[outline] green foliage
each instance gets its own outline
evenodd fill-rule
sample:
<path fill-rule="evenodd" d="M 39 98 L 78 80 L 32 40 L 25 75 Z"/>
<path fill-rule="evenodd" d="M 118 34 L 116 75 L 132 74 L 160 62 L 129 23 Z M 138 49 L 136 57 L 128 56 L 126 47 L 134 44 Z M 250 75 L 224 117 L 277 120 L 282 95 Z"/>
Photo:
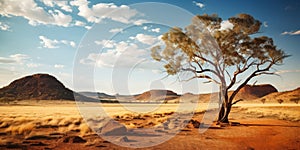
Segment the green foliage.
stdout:
<path fill-rule="evenodd" d="M 165 63 L 164 68 L 169 75 L 174 75 L 188 72 L 192 73 L 192 77 L 186 80 L 197 79 L 204 79 L 208 82 L 213 82 L 219 85 L 220 89 L 220 94 L 219 99 L 222 104 L 222 109 L 220 109 L 219 117 L 218 121 L 223 122 L 228 122 L 228 115 L 230 111 L 230 107 L 234 104 L 233 100 L 241 88 L 245 86 L 251 79 L 257 76 L 265 74 L 275 74 L 275 72 L 270 71 L 272 67 L 283 63 L 283 61 L 288 55 L 274 45 L 273 39 L 266 36 L 256 36 L 260 29 L 261 25 L 260 21 L 247 14 L 242 14 L 229 18 L 228 21 L 232 24 L 232 28 L 222 29 L 222 19 L 215 14 L 211 15 L 204 14 L 193 17 L 191 24 L 184 28 L 175 27 L 171 28 L 168 32 L 163 34 L 162 39 L 165 45 L 160 45 L 154 46 L 151 50 L 151 55 L 154 60 Z M 237 84 L 238 84 L 231 95 L 228 94 L 228 91 Z M 238 76 L 244 75 L 242 77 L 238 83 Z"/>
<path fill-rule="evenodd" d="M 275 64 L 281 64 L 283 59 L 288 56 L 284 52 L 276 47 L 273 42 L 272 38 L 264 36 L 258 37 L 251 36 L 258 33 L 261 25 L 261 22 L 255 19 L 251 15 L 245 14 L 240 14 L 234 17 L 228 18 L 229 22 L 233 25 L 232 29 L 221 30 L 221 25 L 222 19 L 215 14 L 210 16 L 206 14 L 201 16 L 197 15 L 192 19 L 192 23 L 184 29 L 176 27 L 171 28 L 167 33 L 163 34 L 162 39 L 165 43 L 164 48 L 157 46 L 153 47 L 151 55 L 155 60 L 166 62 L 165 69 L 170 75 L 174 75 L 182 71 L 187 71 L 184 69 L 190 65 L 212 65 L 211 63 L 218 65 L 223 65 L 221 69 L 226 69 L 227 67 L 239 65 L 240 66 L 247 64 L 257 65 L 261 65 L 270 63 Z"/>

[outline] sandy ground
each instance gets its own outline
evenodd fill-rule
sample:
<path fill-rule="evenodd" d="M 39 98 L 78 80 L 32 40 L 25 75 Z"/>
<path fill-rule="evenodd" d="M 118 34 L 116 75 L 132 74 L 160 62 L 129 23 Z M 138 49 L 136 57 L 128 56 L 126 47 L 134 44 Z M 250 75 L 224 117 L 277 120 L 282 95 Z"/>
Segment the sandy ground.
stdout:
<path fill-rule="evenodd" d="M 94 105 L 82 104 L 79 109 L 76 104 L 69 102 L 43 102 L 35 103 L 25 102 L 7 105 L 0 105 L 0 149 L 109 149 L 130 149 L 133 147 L 143 147 L 141 149 L 250 149 L 300 149 L 300 105 L 294 104 L 248 104 L 242 103 L 234 107 L 230 116 L 231 125 L 217 125 L 211 122 L 212 117 L 208 117 L 209 113 L 205 114 L 206 107 L 215 108 L 207 104 L 191 105 L 186 105 L 182 108 L 177 104 L 150 105 L 140 104 L 133 104 L 124 106 L 115 104 L 96 105 L 102 109 L 95 115 Z M 94 130 L 102 124 L 105 113 L 120 123 L 126 126 L 127 131 L 123 134 L 100 136 L 90 129 L 91 125 Z M 188 110 L 195 110 L 195 114 L 187 113 Z M 206 111 L 213 114 L 214 111 Z M 89 114 L 91 118 L 86 118 Z"/>

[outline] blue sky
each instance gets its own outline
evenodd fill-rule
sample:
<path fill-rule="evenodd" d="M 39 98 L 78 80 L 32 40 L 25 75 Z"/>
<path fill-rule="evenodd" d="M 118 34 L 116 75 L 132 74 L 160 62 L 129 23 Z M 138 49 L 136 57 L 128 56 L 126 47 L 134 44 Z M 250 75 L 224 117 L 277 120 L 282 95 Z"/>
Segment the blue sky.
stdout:
<path fill-rule="evenodd" d="M 132 0 L 120 1 L 96 1 L 78 0 L 66 1 L 44 0 L 32 0 L 20 1 L 0 0 L 0 87 L 7 85 L 16 78 L 36 73 L 48 73 L 54 75 L 68 87 L 77 91 L 97 91 L 109 93 L 138 93 L 155 88 L 166 88 L 181 93 L 189 92 L 198 93 L 211 92 L 211 85 L 202 84 L 199 80 L 188 83 L 177 82 L 176 77 L 172 77 L 161 80 L 165 76 L 161 68 L 162 64 L 154 63 L 149 56 L 149 48 L 159 41 L 159 36 L 167 31 L 169 27 L 176 26 L 184 27 L 189 24 L 192 15 L 205 13 L 209 14 L 216 13 L 225 20 L 230 17 L 240 13 L 246 13 L 250 14 L 263 23 L 260 35 L 266 35 L 273 38 L 277 46 L 292 56 L 286 59 L 284 65 L 276 67 L 279 76 L 265 76 L 252 80 L 261 83 L 271 83 L 281 91 L 294 89 L 300 86 L 299 76 L 300 72 L 300 49 L 300 23 L 299 19 L 300 9 L 300 2 L 293 0 L 276 0 L 270 1 L 266 0 L 238 1 L 234 0 L 222 1 L 213 0 L 151 1 Z M 117 85 L 121 85 L 129 91 L 118 90 Z M 150 2 L 158 2 L 167 4 L 148 3 Z M 75 83 L 72 81 L 75 73 Z"/>

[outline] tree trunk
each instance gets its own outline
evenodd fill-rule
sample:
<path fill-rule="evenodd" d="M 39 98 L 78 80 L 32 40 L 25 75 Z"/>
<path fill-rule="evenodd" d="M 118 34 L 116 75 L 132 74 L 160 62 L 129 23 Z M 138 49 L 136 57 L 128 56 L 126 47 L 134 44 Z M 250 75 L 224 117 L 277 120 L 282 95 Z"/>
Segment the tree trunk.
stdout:
<path fill-rule="evenodd" d="M 218 123 L 229 123 L 228 117 L 231 110 L 231 102 L 228 101 L 228 96 L 226 96 L 227 92 L 221 92 L 219 99 L 222 100 L 222 104 L 218 115 Z"/>
<path fill-rule="evenodd" d="M 231 104 L 227 104 L 227 106 L 225 107 L 223 107 L 224 112 L 223 110 L 222 114 L 218 114 L 220 115 L 219 116 L 218 122 L 223 123 L 229 123 L 229 121 L 228 117 L 231 110 Z M 221 115 L 222 117 L 221 119 L 220 117 Z M 221 111 L 219 112 L 221 113 Z"/>

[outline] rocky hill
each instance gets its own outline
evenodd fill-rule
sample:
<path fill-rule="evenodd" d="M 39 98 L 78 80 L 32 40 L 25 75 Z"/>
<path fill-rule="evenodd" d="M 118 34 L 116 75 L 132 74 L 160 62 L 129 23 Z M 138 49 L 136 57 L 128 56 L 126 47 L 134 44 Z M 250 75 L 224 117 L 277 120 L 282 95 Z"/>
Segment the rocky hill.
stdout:
<path fill-rule="evenodd" d="M 67 88 L 59 81 L 54 77 L 50 75 L 46 74 L 35 74 L 33 75 L 27 76 L 16 80 L 11 83 L 7 86 L 4 87 L 0 89 L 0 99 L 5 100 L 75 100 L 74 96 L 73 91 Z M 88 98 L 79 94 L 75 93 L 75 97 L 82 100 L 93 100 L 90 98 Z"/>
<path fill-rule="evenodd" d="M 247 85 L 242 88 L 236 96 L 236 99 L 253 100 L 254 99 L 260 98 L 267 95 L 278 91 L 275 87 L 269 84 L 262 84 L 260 85 Z"/>
<path fill-rule="evenodd" d="M 295 89 L 290 91 L 279 92 L 275 92 L 258 99 L 256 100 L 262 102 L 264 101 L 264 103 L 270 103 L 268 102 L 276 103 L 280 100 L 282 100 L 282 103 L 299 103 L 300 101 L 300 87 L 299 87 Z"/>
<path fill-rule="evenodd" d="M 144 101 L 150 101 L 148 100 L 154 101 L 171 100 L 179 97 L 181 96 L 172 91 L 168 90 L 149 90 L 151 91 L 147 91 L 139 95 L 135 96 L 136 101 L 137 100 Z"/>

